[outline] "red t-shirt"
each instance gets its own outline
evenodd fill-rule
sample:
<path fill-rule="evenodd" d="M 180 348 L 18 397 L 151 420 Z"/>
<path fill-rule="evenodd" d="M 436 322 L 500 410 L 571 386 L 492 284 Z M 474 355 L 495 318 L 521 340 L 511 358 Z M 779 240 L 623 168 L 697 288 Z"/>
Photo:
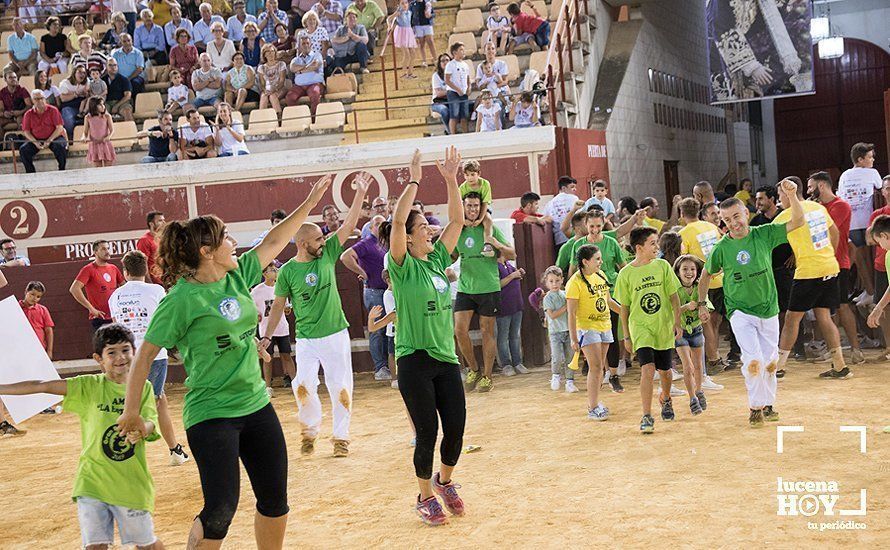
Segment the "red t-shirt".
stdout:
<path fill-rule="evenodd" d="M 517 223 L 523 223 L 528 216 L 520 207 L 510 214 L 510 217 Z"/>
<path fill-rule="evenodd" d="M 835 250 L 837 260 L 841 269 L 850 269 L 851 265 L 848 248 L 848 243 L 852 211 L 849 203 L 840 198 L 837 198 L 824 205 L 838 230 L 839 234 L 838 245 Z"/>
<path fill-rule="evenodd" d="M 47 139 L 51 136 L 58 126 L 63 125 L 62 118 L 58 109 L 48 104 L 43 113 L 39 113 L 36 108 L 32 108 L 25 112 L 22 125 L 23 130 L 29 132 L 38 140 L 43 140 Z"/>
<path fill-rule="evenodd" d="M 886 272 L 885 259 L 887 251 L 880 246 L 874 246 L 875 254 L 874 267 L 876 271 Z M 890 215 L 890 204 L 874 211 L 871 216 L 869 222 L 870 227 L 876 218 L 882 215 Z"/>
<path fill-rule="evenodd" d="M 83 284 L 87 299 L 94 308 L 105 313 L 107 319 L 111 319 L 108 303 L 109 298 L 116 289 L 125 282 L 120 270 L 114 265 L 109 263 L 103 266 L 99 266 L 92 262 L 82 268 L 75 279 Z"/>
<path fill-rule="evenodd" d="M 18 301 L 25 315 L 36 334 L 43 348 L 46 349 L 45 333 L 44 329 L 48 327 L 54 327 L 54 323 L 48 310 L 45 306 L 38 304 L 31 306 L 26 305 L 22 299 Z"/>
<path fill-rule="evenodd" d="M 515 28 L 519 35 L 527 33 L 534 34 L 545 20 L 526 13 L 521 13 L 513 18 L 512 21 Z"/>
<path fill-rule="evenodd" d="M 150 277 L 155 284 L 161 284 L 161 275 L 160 268 L 156 266 L 157 253 L 158 249 L 158 244 L 152 232 L 148 231 L 136 242 L 136 249 L 146 255 L 148 271 Z"/>
<path fill-rule="evenodd" d="M 27 104 L 24 101 L 31 98 L 28 90 L 21 86 L 17 86 L 14 92 L 10 92 L 9 87 L 3 87 L 0 91 L 0 100 L 3 104 L 4 110 L 10 111 L 17 110 L 21 110 L 27 108 Z"/>

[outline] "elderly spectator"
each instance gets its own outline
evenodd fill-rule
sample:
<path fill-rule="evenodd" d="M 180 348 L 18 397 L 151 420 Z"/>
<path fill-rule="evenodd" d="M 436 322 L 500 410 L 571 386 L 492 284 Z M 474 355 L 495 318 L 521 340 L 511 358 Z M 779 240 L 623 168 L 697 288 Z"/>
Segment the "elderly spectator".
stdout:
<path fill-rule="evenodd" d="M 245 38 L 244 27 L 248 22 L 257 23 L 256 16 L 246 13 L 244 0 L 236 0 L 233 4 L 234 14 L 228 18 L 227 23 L 228 38 L 234 42 L 239 43 Z"/>
<path fill-rule="evenodd" d="M 264 40 L 259 37 L 259 32 L 257 24 L 253 22 L 248 22 L 244 28 L 245 36 L 241 42 L 241 51 L 244 55 L 244 60 L 246 64 L 254 68 L 258 67 L 262 60 L 261 55 L 262 49 L 265 44 Z"/>
<path fill-rule="evenodd" d="M 112 57 L 108 62 L 106 75 L 103 77 L 108 89 L 106 100 L 106 104 L 107 112 L 116 120 L 133 120 L 133 88 L 130 80 L 122 75 L 119 71 L 119 65 L 117 59 Z"/>
<path fill-rule="evenodd" d="M 13 33 L 7 37 L 6 47 L 10 55 L 10 66 L 19 74 L 32 74 L 37 70 L 38 54 L 40 49 L 36 39 L 33 34 L 25 31 L 24 24 L 20 17 L 13 18 Z"/>
<path fill-rule="evenodd" d="M 287 29 L 289 20 L 286 13 L 282 10 L 278 9 L 278 4 L 277 0 L 266 0 L 265 9 L 258 17 L 258 26 L 262 38 L 268 43 L 273 42 L 276 38 L 275 27 L 278 23 L 283 24 Z"/>
<path fill-rule="evenodd" d="M 66 74 L 69 61 L 69 45 L 66 36 L 61 32 L 62 28 L 61 23 L 58 17 L 49 17 L 46 22 L 46 27 L 49 32 L 41 37 L 40 42 L 40 49 L 38 65 L 38 70 L 49 71 L 54 68 L 59 74 Z"/>
<path fill-rule="evenodd" d="M 99 49 L 109 52 L 113 51 L 121 46 L 120 36 L 128 32 L 132 37 L 132 31 L 128 31 L 128 23 L 123 13 L 119 12 L 114 12 L 111 17 L 111 28 L 106 31 L 98 45 Z"/>
<path fill-rule="evenodd" d="M 213 66 L 210 54 L 204 52 L 199 57 L 199 66 L 192 74 L 192 86 L 195 92 L 195 98 L 193 105 L 197 108 L 204 106 L 212 106 L 219 100 L 222 93 L 223 76 L 220 69 Z"/>
<path fill-rule="evenodd" d="M 75 67 L 83 66 L 88 70 L 95 67 L 99 68 L 100 72 L 104 73 L 108 58 L 108 56 L 102 52 L 93 48 L 93 40 L 90 35 L 84 34 L 79 37 L 79 51 L 72 56 L 70 66 Z"/>
<path fill-rule="evenodd" d="M 83 36 L 88 36 L 93 39 L 93 35 L 87 26 L 84 18 L 80 16 L 76 16 L 71 21 L 72 30 L 66 35 L 71 49 L 68 51 L 72 54 L 76 53 L 77 49 L 80 44 L 80 38 Z"/>
<path fill-rule="evenodd" d="M 321 0 L 312 7 L 318 16 L 322 25 L 331 37 L 341 26 L 343 21 L 343 10 L 338 0 Z"/>
<path fill-rule="evenodd" d="M 289 34 L 284 24 L 278 23 L 275 28 L 277 38 L 272 44 L 275 46 L 277 58 L 282 61 L 286 62 L 292 59 L 297 48 L 295 40 L 293 36 Z"/>
<path fill-rule="evenodd" d="M 143 54 L 147 62 L 149 61 L 158 65 L 166 65 L 168 61 L 166 51 L 166 40 L 163 28 L 154 23 L 154 15 L 152 11 L 148 9 L 143 9 L 140 15 L 143 25 L 136 28 L 134 39 L 135 45 Z"/>
<path fill-rule="evenodd" d="M 234 44 L 231 40 L 225 38 L 225 26 L 221 23 L 212 23 L 211 31 L 213 35 L 213 40 L 207 43 L 206 53 L 210 55 L 212 65 L 224 72 L 229 70 L 232 65 L 232 57 L 236 51 Z"/>
<path fill-rule="evenodd" d="M 192 108 L 187 111 L 186 116 L 188 123 L 180 128 L 180 141 L 179 148 L 180 160 L 191 160 L 205 158 L 213 158 L 217 156 L 216 149 L 216 143 L 214 137 L 213 132 L 207 124 L 203 122 L 202 118 L 196 109 Z"/>
<path fill-rule="evenodd" d="M 13 71 L 9 70 L 4 74 L 4 78 L 6 85 L 0 92 L 0 103 L 2 101 L 3 111 L 0 115 L 0 130 L 18 130 L 21 124 L 26 111 L 32 107 L 32 103 L 30 93 L 23 87 L 19 85 L 19 80 L 17 74 Z"/>
<path fill-rule="evenodd" d="M 214 136 L 214 140 L 219 148 L 219 157 L 236 156 L 245 155 L 249 154 L 245 139 L 245 133 L 243 123 L 237 120 L 233 119 L 231 107 L 228 103 L 223 102 L 218 105 L 215 124 L 216 130 Z"/>
<path fill-rule="evenodd" d="M 256 91 L 254 90 L 256 82 L 256 74 L 253 68 L 245 64 L 245 59 L 244 54 L 240 52 L 236 52 L 233 57 L 233 67 L 227 72 L 225 82 L 225 102 L 233 106 L 235 110 L 240 110 L 246 101 L 258 101 L 259 97 Z"/>
<path fill-rule="evenodd" d="M 368 35 L 368 43 L 367 43 L 369 54 L 373 56 L 378 37 L 385 32 L 384 27 L 385 14 L 374 0 L 357 0 L 346 9 L 346 13 L 354 12 L 357 16 L 357 22 L 361 25 L 365 27 Z"/>
<path fill-rule="evenodd" d="M 193 45 L 193 41 L 191 37 L 193 30 L 193 22 L 182 16 L 182 10 L 178 5 L 171 8 L 171 20 L 164 25 L 165 39 L 169 48 L 173 48 L 177 43 L 176 34 L 179 29 L 184 29 L 189 32 L 190 36 L 189 43 Z"/>
<path fill-rule="evenodd" d="M 25 113 L 22 125 L 22 130 L 27 141 L 20 146 L 19 151 L 26 173 L 36 173 L 33 161 L 35 156 L 41 151 L 48 148 L 52 151 L 57 161 L 59 170 L 65 170 L 68 150 L 68 143 L 65 128 L 59 111 L 54 107 L 46 103 L 44 92 L 40 90 L 33 90 L 30 95 L 34 106 Z"/>
<path fill-rule="evenodd" d="M 364 239 L 371 235 L 371 224 L 373 220 L 373 216 L 382 216 L 385 220 L 388 219 L 390 214 L 388 209 L 387 198 L 380 196 L 382 197 L 377 197 L 372 201 L 370 215 L 372 216 L 362 227 L 360 234 L 360 238 Z"/>
<path fill-rule="evenodd" d="M 145 83 L 144 75 L 145 63 L 145 58 L 140 50 L 134 47 L 133 40 L 128 33 L 121 34 L 121 48 L 113 51 L 111 57 L 116 60 L 118 73 L 130 81 L 132 91 L 135 95 L 144 91 Z"/>
<path fill-rule="evenodd" d="M 447 98 L 447 93 L 448 89 L 445 83 L 444 76 L 445 68 L 452 58 L 449 54 L 444 53 L 439 55 L 437 60 L 436 69 L 433 73 L 431 79 L 432 95 L 430 108 L 431 112 L 438 113 L 443 123 L 446 135 L 449 133 L 450 110 Z"/>
<path fill-rule="evenodd" d="M 368 36 L 365 27 L 357 23 L 357 16 L 355 12 L 348 12 L 344 25 L 339 27 L 331 38 L 334 51 L 334 67 L 344 69 L 351 63 L 359 63 L 362 73 L 368 73 L 367 64 L 369 54 L 367 46 Z M 337 0 L 329 0 L 333 3 Z"/>
<path fill-rule="evenodd" d="M 212 7 L 209 3 L 205 2 L 199 5 L 200 18 L 193 26 L 194 44 L 198 50 L 202 52 L 206 50 L 206 44 L 213 39 L 212 32 L 212 27 L 213 23 L 218 22 L 225 26 L 225 21 L 221 16 L 213 14 Z"/>
<path fill-rule="evenodd" d="M 291 62 L 290 70 L 294 75 L 293 85 L 287 94 L 286 101 L 289 106 L 296 105 L 301 97 L 308 96 L 310 103 L 310 110 L 314 121 L 316 110 L 324 91 L 324 62 L 320 54 L 311 51 L 310 39 L 305 31 L 301 31 L 299 35 L 299 50 Z"/>
<path fill-rule="evenodd" d="M 158 124 L 149 128 L 145 131 L 138 134 L 138 137 L 148 137 L 149 141 L 149 148 L 148 155 L 141 159 L 141 163 L 153 163 L 172 162 L 177 160 L 177 152 L 179 141 L 179 135 L 173 124 L 173 115 L 165 111 L 160 111 L 158 117 Z"/>
<path fill-rule="evenodd" d="M 0 241 L 0 268 L 17 267 L 26 267 L 30 265 L 28 258 L 17 254 L 17 247 L 15 241 L 10 238 L 5 238 Z"/>
<path fill-rule="evenodd" d="M 136 0 L 111 0 L 111 10 L 113 14 L 112 19 L 113 20 L 115 14 L 120 13 L 126 23 L 126 32 L 131 34 L 135 32 L 137 17 L 137 9 Z"/>
<path fill-rule="evenodd" d="M 320 53 L 327 60 L 328 53 L 331 46 L 329 34 L 325 28 L 321 26 L 318 14 L 314 10 L 308 12 L 303 16 L 302 23 L 305 31 L 309 34 L 312 51 Z"/>
<path fill-rule="evenodd" d="M 192 73 L 198 65 L 199 54 L 197 48 L 191 42 L 191 36 L 188 30 L 184 29 L 180 29 L 176 31 L 176 38 L 177 44 L 170 51 L 170 63 L 171 67 L 179 71 L 185 84 L 191 87 L 192 83 L 191 77 Z"/>
<path fill-rule="evenodd" d="M 73 130 L 76 124 L 82 102 L 89 96 L 87 73 L 85 65 L 73 67 L 69 76 L 60 83 L 59 88 L 60 93 L 61 115 L 65 129 L 69 138 L 73 137 Z"/>
<path fill-rule="evenodd" d="M 277 58 L 275 47 L 271 44 L 266 44 L 262 50 L 263 62 L 256 71 L 259 78 L 260 93 L 259 108 L 263 109 L 270 105 L 280 116 L 281 110 L 281 99 L 286 95 L 287 65 Z"/>

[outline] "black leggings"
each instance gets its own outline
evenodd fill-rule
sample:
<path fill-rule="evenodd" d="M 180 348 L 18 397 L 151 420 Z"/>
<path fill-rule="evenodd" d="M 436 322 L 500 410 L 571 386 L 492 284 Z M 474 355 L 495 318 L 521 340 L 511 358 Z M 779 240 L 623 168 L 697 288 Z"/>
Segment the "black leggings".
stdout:
<path fill-rule="evenodd" d="M 461 454 L 466 417 L 465 395 L 458 364 L 442 362 L 431 357 L 424 351 L 420 350 L 410 355 L 399 358 L 397 362 L 399 389 L 416 429 L 416 445 L 414 453 L 415 476 L 422 479 L 432 479 L 433 457 L 438 431 L 438 418 L 441 417 L 443 436 L 440 449 L 442 463 L 449 466 L 455 466 Z"/>
<path fill-rule="evenodd" d="M 257 511 L 265 517 L 279 517 L 288 513 L 287 494 L 287 454 L 285 440 L 280 423 L 272 405 L 268 405 L 258 411 L 242 417 L 213 419 L 201 422 L 186 430 L 188 442 L 198 467 L 204 500 L 204 507 L 198 516 L 203 526 L 204 539 L 221 540 L 225 537 L 238 505 L 240 492 L 240 477 L 239 456 L 249 477 L 257 502 Z"/>

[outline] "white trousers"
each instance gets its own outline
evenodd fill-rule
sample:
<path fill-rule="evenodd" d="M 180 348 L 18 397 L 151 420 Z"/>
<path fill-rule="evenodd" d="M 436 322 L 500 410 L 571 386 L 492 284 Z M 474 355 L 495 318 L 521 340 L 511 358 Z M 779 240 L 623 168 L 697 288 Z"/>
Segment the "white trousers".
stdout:
<path fill-rule="evenodd" d="M 324 371 L 325 384 L 331 400 L 333 421 L 333 437 L 337 439 L 348 440 L 351 414 L 353 389 L 353 375 L 351 357 L 351 348 L 348 328 L 326 337 L 309 339 L 296 338 L 296 378 L 293 382 L 292 387 L 298 406 L 298 418 L 302 426 L 302 436 L 314 439 L 318 435 L 323 415 L 317 388 L 319 383 L 318 373 L 320 364 Z"/>
<path fill-rule="evenodd" d="M 775 363 L 778 359 L 779 323 L 778 316 L 764 319 L 735 310 L 730 319 L 731 327 L 741 350 L 742 372 L 747 387 L 749 408 L 757 408 L 774 405 L 777 391 L 777 379 L 775 373 Z M 768 372 L 768 367 L 772 364 L 772 372 Z"/>

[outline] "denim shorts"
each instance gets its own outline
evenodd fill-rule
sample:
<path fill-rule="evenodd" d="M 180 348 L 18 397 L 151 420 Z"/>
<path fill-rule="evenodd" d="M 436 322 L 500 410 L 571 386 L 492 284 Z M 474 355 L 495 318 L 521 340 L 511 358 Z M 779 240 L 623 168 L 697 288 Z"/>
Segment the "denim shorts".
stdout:
<path fill-rule="evenodd" d="M 860 248 L 866 246 L 866 229 L 855 229 L 849 231 L 849 240 L 853 243 L 855 247 Z"/>
<path fill-rule="evenodd" d="M 113 545 L 114 539 L 115 522 L 117 524 L 122 546 L 150 546 L 157 540 L 154 534 L 153 521 L 151 513 L 144 510 L 133 510 L 125 507 L 112 505 L 90 497 L 80 496 L 77 500 L 78 515 L 83 545 L 87 546 L 104 544 Z"/>
<path fill-rule="evenodd" d="M 615 341 L 611 330 L 607 331 L 585 330 L 578 330 L 578 336 L 579 344 L 581 347 L 592 344 L 601 343 L 609 344 Z"/>
<path fill-rule="evenodd" d="M 455 92 L 449 89 L 446 94 L 449 110 L 450 119 L 455 120 L 469 120 L 470 116 L 470 102 L 467 95 L 459 95 Z"/>
<path fill-rule="evenodd" d="M 675 347 L 682 347 L 687 346 L 693 348 L 700 348 L 704 346 L 704 338 L 702 325 L 694 328 L 691 333 L 684 330 L 682 336 L 675 341 Z"/>
<path fill-rule="evenodd" d="M 147 380 L 151 383 L 156 398 L 163 394 L 168 368 L 168 359 L 164 358 L 165 359 L 159 359 L 152 362 Z"/>
<path fill-rule="evenodd" d="M 393 336 L 387 336 L 387 344 L 388 354 L 391 355 L 395 355 L 395 337 Z"/>
<path fill-rule="evenodd" d="M 424 25 L 420 26 L 414 26 L 413 31 L 415 35 L 415 38 L 421 38 L 429 36 L 434 36 L 434 31 L 432 25 Z"/>

